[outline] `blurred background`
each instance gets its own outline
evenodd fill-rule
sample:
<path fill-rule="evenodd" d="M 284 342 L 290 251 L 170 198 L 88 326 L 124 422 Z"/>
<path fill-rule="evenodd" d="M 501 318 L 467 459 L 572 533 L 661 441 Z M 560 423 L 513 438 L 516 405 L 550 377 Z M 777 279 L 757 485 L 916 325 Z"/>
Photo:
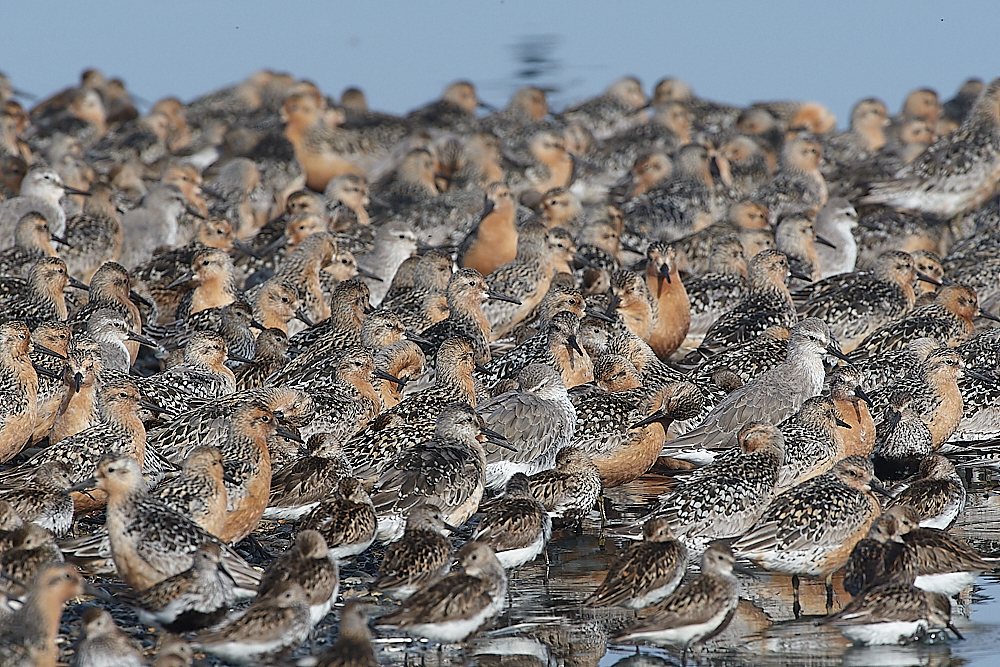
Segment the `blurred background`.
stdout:
<path fill-rule="evenodd" d="M 606 1 L 468 0 L 336 2 L 190 1 L 152 3 L 111 0 L 107 2 L 8 2 L 2 11 L 5 35 L 0 41 L 0 67 L 18 87 L 41 98 L 77 82 L 80 71 L 89 66 L 125 80 L 130 90 L 150 102 L 171 94 L 185 101 L 241 80 L 257 69 L 270 68 L 314 81 L 325 93 L 338 96 L 346 86 L 362 86 L 373 109 L 401 113 L 438 98 L 446 84 L 461 77 L 475 82 L 482 100 L 503 107 L 514 89 L 529 84 L 556 89 L 549 97 L 553 110 L 602 91 L 613 80 L 628 73 L 639 77 L 648 92 L 662 76 L 677 76 L 689 83 L 697 95 L 742 106 L 754 101 L 790 98 L 819 101 L 836 113 L 840 126 L 845 127 L 852 104 L 867 95 L 880 97 L 896 112 L 910 89 L 929 86 L 948 100 L 966 77 L 994 78 L 1000 71 L 1000 49 L 997 44 L 1000 2 L 855 2 L 847 3 L 771 2 L 765 7 L 737 0 L 691 3 L 633 0 L 612 7 Z"/>

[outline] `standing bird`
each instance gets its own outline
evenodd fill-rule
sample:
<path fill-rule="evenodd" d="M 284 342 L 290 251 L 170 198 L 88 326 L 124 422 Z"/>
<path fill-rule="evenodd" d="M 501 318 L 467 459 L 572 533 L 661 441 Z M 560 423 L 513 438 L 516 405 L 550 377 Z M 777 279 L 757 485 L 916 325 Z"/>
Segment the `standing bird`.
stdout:
<path fill-rule="evenodd" d="M 258 599 L 264 598 L 277 591 L 280 585 L 286 582 L 301 585 L 309 602 L 310 623 L 313 627 L 327 615 L 339 591 L 339 572 L 336 560 L 329 553 L 326 542 L 322 536 L 314 530 L 303 530 L 296 538 L 295 544 L 276 559 L 262 575 L 258 593 Z"/>
<path fill-rule="evenodd" d="M 643 541 L 628 547 L 610 566 L 603 582 L 583 604 L 593 607 L 622 606 L 634 609 L 641 609 L 655 604 L 675 591 L 686 571 L 688 556 L 687 549 L 674 536 L 668 521 L 662 518 L 651 518 L 644 523 L 642 529 Z"/>
<path fill-rule="evenodd" d="M 701 559 L 701 573 L 694 579 L 676 590 L 656 607 L 655 611 L 637 624 L 625 629 L 614 641 L 646 641 L 663 645 L 682 645 L 682 664 L 686 664 L 686 656 L 692 646 L 699 646 L 724 630 L 735 614 L 739 599 L 738 582 L 734 572 L 734 558 L 730 548 L 720 543 L 715 543 L 706 550 Z"/>
<path fill-rule="evenodd" d="M 403 537 L 387 547 L 378 571 L 378 576 L 373 585 L 374 590 L 382 592 L 396 599 L 404 600 L 418 590 L 429 587 L 448 573 L 451 567 L 452 547 L 445 534 L 459 530 L 445 521 L 440 507 L 430 502 L 426 502 L 411 509 L 407 517 Z"/>
<path fill-rule="evenodd" d="M 65 186 L 60 176 L 53 170 L 43 167 L 37 167 L 29 172 L 22 181 L 19 195 L 0 203 L 0 242 L 5 247 L 10 245 L 18 222 L 25 215 L 33 210 L 42 214 L 48 222 L 51 233 L 62 236 L 66 225 L 66 214 L 59 202 L 65 193 L 76 194 L 87 194 L 81 191 Z"/>
<path fill-rule="evenodd" d="M 506 484 L 504 494 L 484 515 L 472 536 L 472 540 L 487 543 L 492 547 L 498 560 L 505 569 L 515 568 L 536 558 L 544 549 L 551 536 L 552 522 L 546 511 L 532 495 L 528 478 L 519 472 L 510 477 Z"/>
<path fill-rule="evenodd" d="M 143 590 L 190 568 L 193 561 L 193 553 L 206 543 L 219 544 L 223 552 L 222 565 L 244 593 L 255 590 L 260 576 L 233 551 L 201 529 L 188 518 L 176 512 L 161 502 L 149 496 L 137 463 L 129 457 L 111 454 L 100 462 L 96 476 L 75 486 L 70 490 L 83 490 L 98 488 L 108 494 L 107 518 L 106 522 L 115 566 L 122 579 L 134 589 Z"/>
<path fill-rule="evenodd" d="M 400 608 L 378 620 L 380 625 L 398 627 L 413 636 L 444 643 L 463 642 L 465 638 L 499 613 L 506 604 L 507 578 L 502 566 L 488 544 L 474 541 L 466 544 L 458 552 L 457 559 L 462 571 L 454 571 L 436 583 L 415 593 L 406 599 Z"/>
<path fill-rule="evenodd" d="M 766 569 L 793 575 L 793 588 L 798 599 L 798 575 L 821 576 L 826 578 L 828 609 L 832 604 L 832 574 L 846 563 L 855 544 L 865 536 L 881 510 L 878 500 L 873 495 L 874 491 L 885 492 L 873 474 L 872 464 L 866 457 L 852 456 L 837 463 L 831 470 L 787 491 L 775 498 L 753 528 L 733 544 L 733 551 Z"/>

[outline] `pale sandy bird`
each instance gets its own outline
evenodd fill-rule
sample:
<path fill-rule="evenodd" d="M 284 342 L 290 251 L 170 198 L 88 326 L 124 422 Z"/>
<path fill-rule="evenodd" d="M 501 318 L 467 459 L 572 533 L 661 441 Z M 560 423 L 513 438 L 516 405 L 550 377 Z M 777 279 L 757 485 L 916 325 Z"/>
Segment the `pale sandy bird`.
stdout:
<path fill-rule="evenodd" d="M 121 631 L 108 611 L 95 607 L 90 607 L 83 614 L 81 621 L 83 636 L 75 645 L 75 650 L 70 663 L 71 667 L 103 667 L 109 665 L 120 667 L 142 667 L 143 663 L 137 642 Z"/>
<path fill-rule="evenodd" d="M 123 266 L 130 268 L 146 263 L 152 258 L 154 250 L 160 246 L 175 247 L 179 240 L 178 218 L 186 209 L 187 203 L 182 191 L 174 185 L 158 185 L 147 194 L 141 207 L 134 209 L 122 217 L 123 240 L 120 261 Z"/>
<path fill-rule="evenodd" d="M 388 290 L 394 273 L 402 262 L 417 251 L 416 235 L 404 221 L 389 221 L 382 226 L 376 234 L 374 248 L 371 252 L 356 256 L 357 266 L 381 279 L 363 278 L 371 293 L 371 300 L 374 305 L 380 304 Z"/>
<path fill-rule="evenodd" d="M 39 573 L 32 585 L 31 591 L 23 606 L 0 627 L 0 664 L 22 667 L 56 667 L 58 654 L 57 640 L 63 607 L 67 601 L 83 593 L 84 583 L 76 568 L 67 564 L 56 564 L 47 567 Z"/>
<path fill-rule="evenodd" d="M 857 244 L 851 230 L 858 226 L 858 217 L 857 212 L 849 201 L 841 197 L 836 197 L 829 200 L 819 212 L 815 222 L 815 232 L 818 240 L 822 238 L 830 242 L 834 247 L 829 246 L 821 242 L 816 248 L 820 266 L 820 279 L 854 271 L 857 255 Z"/>
<path fill-rule="evenodd" d="M 182 638 L 175 636 L 167 636 L 163 640 L 161 645 L 152 663 L 152 667 L 190 667 L 193 659 L 193 651 L 188 643 Z"/>
<path fill-rule="evenodd" d="M 874 184 L 862 203 L 880 203 L 937 215 L 942 218 L 949 219 L 973 209 L 990 197 L 1000 177 L 1000 79 L 994 79 L 982 93 L 959 129 L 936 140 L 914 161 L 900 170 L 892 180 Z"/>
<path fill-rule="evenodd" d="M 287 583 L 298 584 L 303 588 L 308 601 L 310 622 L 313 627 L 328 614 L 339 591 L 339 572 L 336 559 L 332 557 L 323 536 L 316 531 L 307 529 L 299 533 L 293 546 L 277 558 L 262 575 L 258 593 L 258 600 L 277 593 L 280 586 Z"/>
<path fill-rule="evenodd" d="M 40 212 L 49 223 L 50 232 L 60 237 L 64 234 L 66 223 L 66 214 L 59 202 L 65 193 L 78 194 L 86 194 L 74 188 L 67 188 L 58 174 L 51 169 L 40 167 L 29 172 L 22 182 L 19 196 L 0 202 L 0 239 L 5 247 L 11 244 L 18 221 L 26 214 L 32 211 Z"/>
<path fill-rule="evenodd" d="M 286 656 L 299 647 L 309 635 L 313 625 L 310 620 L 309 599 L 301 584 L 294 581 L 284 581 L 277 584 L 268 595 L 259 599 L 241 614 L 218 629 L 197 635 L 190 642 L 193 647 L 234 664 L 257 664 Z"/>

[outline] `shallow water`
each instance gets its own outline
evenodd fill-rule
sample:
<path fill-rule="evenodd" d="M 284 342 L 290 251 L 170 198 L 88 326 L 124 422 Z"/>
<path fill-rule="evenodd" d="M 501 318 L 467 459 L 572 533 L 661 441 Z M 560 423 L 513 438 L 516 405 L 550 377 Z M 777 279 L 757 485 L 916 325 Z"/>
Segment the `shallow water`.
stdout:
<path fill-rule="evenodd" d="M 619 609 L 589 610 L 580 604 L 603 579 L 604 571 L 628 541 L 613 537 L 600 538 L 600 518 L 595 510 L 580 530 L 556 530 L 548 548 L 549 566 L 541 557 L 512 574 L 510 585 L 512 604 L 490 628 L 463 646 L 440 649 L 394 637 L 378 638 L 379 663 L 470 664 L 492 667 L 504 665 L 650 667 L 679 664 L 680 652 L 643 646 L 637 656 L 635 646 L 611 644 L 609 639 L 635 618 L 633 612 Z M 760 572 L 755 580 L 741 575 L 741 602 L 731 626 L 688 660 L 689 664 L 718 665 L 998 665 L 997 648 L 1000 642 L 1000 573 L 986 573 L 953 600 L 953 620 L 966 639 L 962 641 L 937 635 L 932 641 L 897 647 L 853 647 L 836 629 L 812 625 L 825 614 L 825 590 L 822 581 L 803 578 L 800 591 L 802 617 L 793 618 L 791 577 Z M 1000 505 L 987 494 L 999 483 L 995 470 L 968 471 L 969 507 L 953 531 L 987 554 L 1000 554 Z M 659 478 L 646 478 L 606 492 L 609 527 L 644 515 L 669 482 Z M 835 576 L 834 609 L 838 609 L 851 599 Z M 348 596 L 360 594 L 379 608 L 381 601 L 367 596 L 363 585 L 346 592 Z M 336 638 L 332 625 L 328 639 Z"/>

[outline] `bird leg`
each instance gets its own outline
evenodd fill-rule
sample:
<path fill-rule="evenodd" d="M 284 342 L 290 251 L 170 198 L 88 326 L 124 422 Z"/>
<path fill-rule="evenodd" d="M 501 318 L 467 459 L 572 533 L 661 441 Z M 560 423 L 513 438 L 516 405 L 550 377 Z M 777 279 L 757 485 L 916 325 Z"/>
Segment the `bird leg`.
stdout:
<path fill-rule="evenodd" d="M 791 582 L 793 589 L 793 617 L 797 619 L 801 616 L 801 607 L 799 597 L 799 577 L 793 573 Z"/>
<path fill-rule="evenodd" d="M 833 594 L 832 577 L 832 573 L 828 574 L 825 580 L 826 598 L 826 610 L 827 614 L 832 613 L 833 603 Z"/>

